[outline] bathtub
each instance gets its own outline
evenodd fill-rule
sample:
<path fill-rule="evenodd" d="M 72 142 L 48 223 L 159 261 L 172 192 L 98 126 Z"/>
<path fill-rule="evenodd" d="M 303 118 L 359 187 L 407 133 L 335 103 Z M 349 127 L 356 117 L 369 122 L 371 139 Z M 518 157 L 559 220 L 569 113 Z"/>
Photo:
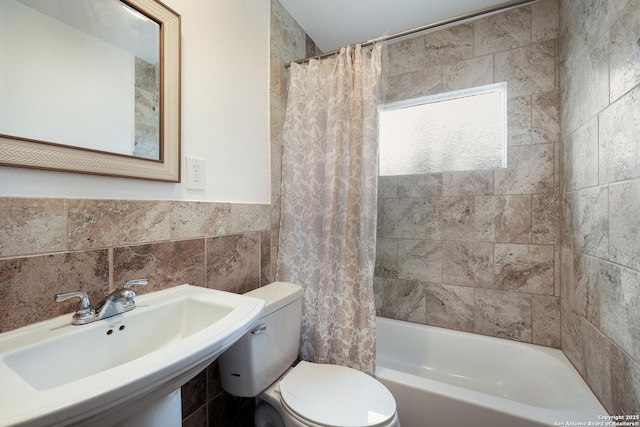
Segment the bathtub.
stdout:
<path fill-rule="evenodd" d="M 378 317 L 377 322 L 377 348 L 376 377 L 394 394 L 402 427 L 519 427 L 577 425 L 605 425 L 607 413 L 561 351 L 540 346 Z"/>

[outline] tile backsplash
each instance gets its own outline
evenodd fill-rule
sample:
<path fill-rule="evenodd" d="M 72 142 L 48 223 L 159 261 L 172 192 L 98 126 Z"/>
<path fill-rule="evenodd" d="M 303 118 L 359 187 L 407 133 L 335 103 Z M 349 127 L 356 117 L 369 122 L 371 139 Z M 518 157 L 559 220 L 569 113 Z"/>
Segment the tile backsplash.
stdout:
<path fill-rule="evenodd" d="M 0 197 L 0 291 L 0 333 L 74 311 L 76 301 L 57 303 L 53 299 L 56 293 L 79 290 L 87 291 L 92 301 L 99 301 L 104 294 L 122 285 L 127 280 L 148 276 L 151 284 L 136 289 L 140 294 L 187 283 L 241 294 L 271 281 L 270 221 L 271 209 L 269 205 L 173 201 L 94 200 L 84 199 L 40 199 Z M 233 398 L 220 389 L 215 363 L 183 387 L 183 415 L 186 424 L 201 425 L 198 420 L 206 420 L 212 425 L 223 425 L 230 420 L 250 420 L 252 415 L 249 401 Z"/>

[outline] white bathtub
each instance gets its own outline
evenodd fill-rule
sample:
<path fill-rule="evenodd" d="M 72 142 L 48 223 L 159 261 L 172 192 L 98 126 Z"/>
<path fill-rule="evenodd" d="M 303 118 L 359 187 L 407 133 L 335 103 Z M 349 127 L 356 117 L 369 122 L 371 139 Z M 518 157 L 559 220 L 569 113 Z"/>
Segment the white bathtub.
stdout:
<path fill-rule="evenodd" d="M 587 423 L 602 423 L 607 413 L 561 351 L 540 346 L 383 318 L 377 318 L 377 356 L 376 377 L 394 394 L 402 427 L 456 427 L 460 426 L 513 427 L 574 425 L 599 425 Z M 584 422 L 584 424 L 569 424 L 569 422 Z"/>

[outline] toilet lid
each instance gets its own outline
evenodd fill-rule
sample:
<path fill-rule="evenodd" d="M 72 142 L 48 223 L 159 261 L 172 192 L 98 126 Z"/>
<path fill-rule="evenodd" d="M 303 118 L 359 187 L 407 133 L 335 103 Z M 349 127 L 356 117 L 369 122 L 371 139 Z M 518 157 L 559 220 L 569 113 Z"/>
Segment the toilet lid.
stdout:
<path fill-rule="evenodd" d="M 280 389 L 282 398 L 288 407 L 300 416 L 317 424 L 340 427 L 368 427 L 380 425 L 392 418 L 396 411 L 396 405 L 393 397 L 386 387 L 372 377 L 354 369 L 341 366 L 311 363 L 302 361 L 286 375 L 280 384 Z"/>

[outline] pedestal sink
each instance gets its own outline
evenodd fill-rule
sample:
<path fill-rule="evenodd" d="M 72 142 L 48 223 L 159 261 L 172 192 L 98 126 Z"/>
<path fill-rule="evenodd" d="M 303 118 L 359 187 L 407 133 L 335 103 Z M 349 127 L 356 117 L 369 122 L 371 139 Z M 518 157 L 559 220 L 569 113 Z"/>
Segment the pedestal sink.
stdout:
<path fill-rule="evenodd" d="M 183 285 L 136 297 L 137 309 L 83 326 L 71 326 L 72 313 L 0 334 L 0 425 L 32 426 L 71 425 L 112 426 L 136 417 L 173 392 L 201 371 L 250 329 L 262 311 L 265 301 L 241 295 L 188 285 Z"/>

